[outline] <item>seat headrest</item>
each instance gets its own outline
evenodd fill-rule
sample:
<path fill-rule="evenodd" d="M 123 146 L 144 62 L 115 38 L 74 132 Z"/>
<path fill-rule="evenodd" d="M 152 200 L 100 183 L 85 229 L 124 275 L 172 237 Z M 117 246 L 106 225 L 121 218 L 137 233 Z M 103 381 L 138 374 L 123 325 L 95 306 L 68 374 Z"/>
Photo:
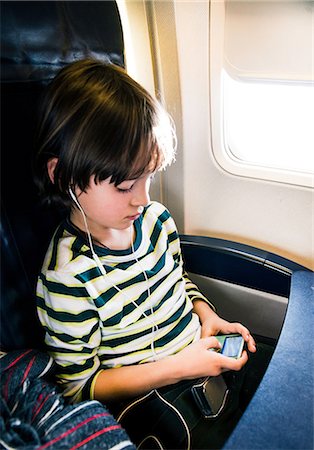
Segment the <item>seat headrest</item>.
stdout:
<path fill-rule="evenodd" d="M 108 1 L 2 1 L 1 6 L 1 78 L 3 82 L 32 81 L 43 81 L 52 79 L 57 71 L 69 62 L 89 56 L 124 66 L 122 29 L 116 1 Z"/>

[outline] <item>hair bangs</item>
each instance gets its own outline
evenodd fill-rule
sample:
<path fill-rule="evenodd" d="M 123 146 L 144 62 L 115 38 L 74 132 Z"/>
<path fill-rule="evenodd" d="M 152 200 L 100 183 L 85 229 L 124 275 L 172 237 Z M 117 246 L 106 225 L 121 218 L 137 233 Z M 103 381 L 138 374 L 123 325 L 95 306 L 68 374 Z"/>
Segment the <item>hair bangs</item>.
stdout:
<path fill-rule="evenodd" d="M 111 112 L 109 123 L 111 131 L 111 135 L 105 132 L 105 117 L 108 121 L 108 111 L 104 111 L 104 116 L 103 121 L 101 118 L 102 112 L 97 117 L 104 131 L 100 134 L 103 138 L 99 146 L 99 160 L 93 174 L 96 183 L 110 177 L 110 181 L 116 185 L 124 181 L 139 178 L 143 173 L 154 172 L 160 168 L 163 164 L 165 159 L 163 150 L 160 144 L 156 131 L 158 129 L 159 113 L 154 100 L 151 98 L 146 99 L 139 102 L 137 98 L 132 97 L 130 98 L 126 95 L 122 101 Z M 112 145 L 108 145 L 111 141 Z"/>
<path fill-rule="evenodd" d="M 93 172 L 95 182 L 97 183 L 110 177 L 110 182 L 117 186 L 126 180 L 131 180 L 136 179 L 147 173 L 153 173 L 161 167 L 163 159 L 163 156 L 159 149 L 151 139 L 144 138 L 139 142 L 133 142 L 133 147 L 128 146 L 128 151 L 121 151 L 119 156 L 109 161 L 105 161 Z"/>

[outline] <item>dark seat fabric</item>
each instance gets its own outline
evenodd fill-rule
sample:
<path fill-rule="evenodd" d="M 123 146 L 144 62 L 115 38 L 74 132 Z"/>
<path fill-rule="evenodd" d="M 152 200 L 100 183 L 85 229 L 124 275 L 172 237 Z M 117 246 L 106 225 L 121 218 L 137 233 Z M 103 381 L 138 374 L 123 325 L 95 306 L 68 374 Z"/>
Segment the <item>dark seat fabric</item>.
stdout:
<path fill-rule="evenodd" d="M 51 358 L 46 354 L 37 350 L 25 350 L 11 351 L 0 359 L 0 377 L 2 382 L 0 392 L 0 407 L 1 411 L 0 424 L 1 448 L 30 450 L 39 449 L 45 449 L 54 450 L 79 448 L 83 450 L 135 450 L 135 446 L 130 441 L 126 433 L 106 408 L 98 401 L 85 401 L 74 405 L 68 404 L 52 381 L 55 368 Z"/>
<path fill-rule="evenodd" d="M 1 17 L 2 41 L 1 56 L 4 63 L 2 67 L 2 80 L 10 82 L 21 81 L 41 81 L 53 78 L 57 71 L 66 64 L 89 55 L 118 64 L 123 65 L 123 42 L 121 25 L 116 2 L 112 1 L 50 1 L 46 2 L 30 1 L 1 1 Z"/>
<path fill-rule="evenodd" d="M 35 309 L 35 290 L 37 275 L 53 231 L 65 212 L 42 206 L 33 181 L 32 162 L 34 152 L 39 102 L 46 85 L 54 76 L 59 69 L 70 62 L 89 56 L 124 66 L 124 51 L 122 30 L 116 1 L 52 1 L 46 2 L 2 1 L 1 5 L 1 311 L 0 344 L 2 350 L 11 350 L 29 347 L 41 347 L 43 340 Z"/>

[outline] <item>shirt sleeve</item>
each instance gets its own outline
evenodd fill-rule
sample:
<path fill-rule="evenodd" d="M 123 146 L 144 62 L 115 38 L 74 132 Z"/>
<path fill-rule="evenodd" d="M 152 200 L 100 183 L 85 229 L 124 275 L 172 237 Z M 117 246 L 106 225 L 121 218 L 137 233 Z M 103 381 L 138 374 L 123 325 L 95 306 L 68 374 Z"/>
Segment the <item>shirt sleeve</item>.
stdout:
<path fill-rule="evenodd" d="M 100 364 L 97 352 L 101 338 L 98 313 L 94 303 L 82 283 L 72 275 L 67 273 L 59 273 L 55 271 L 47 271 L 46 275 L 40 274 L 37 286 L 37 307 L 38 315 L 45 332 L 45 342 L 49 352 L 58 365 L 57 380 L 62 386 L 65 396 L 69 396 L 75 402 L 89 397 L 89 392 L 94 378 L 100 369 Z"/>
<path fill-rule="evenodd" d="M 193 302 L 196 300 L 201 300 L 205 302 L 215 311 L 217 311 L 215 307 L 200 291 L 196 284 L 191 281 L 187 273 L 184 269 L 184 265 L 180 241 L 177 229 L 175 223 L 168 210 L 165 211 L 168 213 L 168 218 L 165 222 L 165 226 L 167 227 L 168 233 L 169 246 L 172 252 L 174 258 L 179 264 L 182 268 L 182 275 L 185 282 L 186 295 Z"/>
<path fill-rule="evenodd" d="M 200 292 L 198 287 L 189 279 L 188 274 L 184 271 L 183 276 L 185 280 L 186 291 L 187 295 L 193 303 L 196 300 L 201 300 L 205 302 L 209 305 L 212 310 L 216 312 L 216 309 L 214 305 Z"/>

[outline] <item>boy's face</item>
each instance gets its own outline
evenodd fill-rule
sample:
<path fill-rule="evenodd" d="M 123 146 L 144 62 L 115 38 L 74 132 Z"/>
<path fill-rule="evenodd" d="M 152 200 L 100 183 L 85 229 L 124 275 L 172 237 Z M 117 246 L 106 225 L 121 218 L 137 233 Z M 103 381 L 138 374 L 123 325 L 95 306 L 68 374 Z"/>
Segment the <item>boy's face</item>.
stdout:
<path fill-rule="evenodd" d="M 75 192 L 77 199 L 86 215 L 90 233 L 95 237 L 105 235 L 107 231 L 116 230 L 123 230 L 128 229 L 139 216 L 141 212 L 141 208 L 147 205 L 150 201 L 149 192 L 150 184 L 152 177 L 152 173 L 146 173 L 134 180 L 126 180 L 117 186 L 110 182 L 110 178 L 100 182 L 95 183 L 94 177 L 91 177 L 89 186 L 84 193 L 77 188 Z M 71 215 L 72 222 L 82 230 L 85 231 L 82 215 L 78 208 L 73 208 Z"/>

